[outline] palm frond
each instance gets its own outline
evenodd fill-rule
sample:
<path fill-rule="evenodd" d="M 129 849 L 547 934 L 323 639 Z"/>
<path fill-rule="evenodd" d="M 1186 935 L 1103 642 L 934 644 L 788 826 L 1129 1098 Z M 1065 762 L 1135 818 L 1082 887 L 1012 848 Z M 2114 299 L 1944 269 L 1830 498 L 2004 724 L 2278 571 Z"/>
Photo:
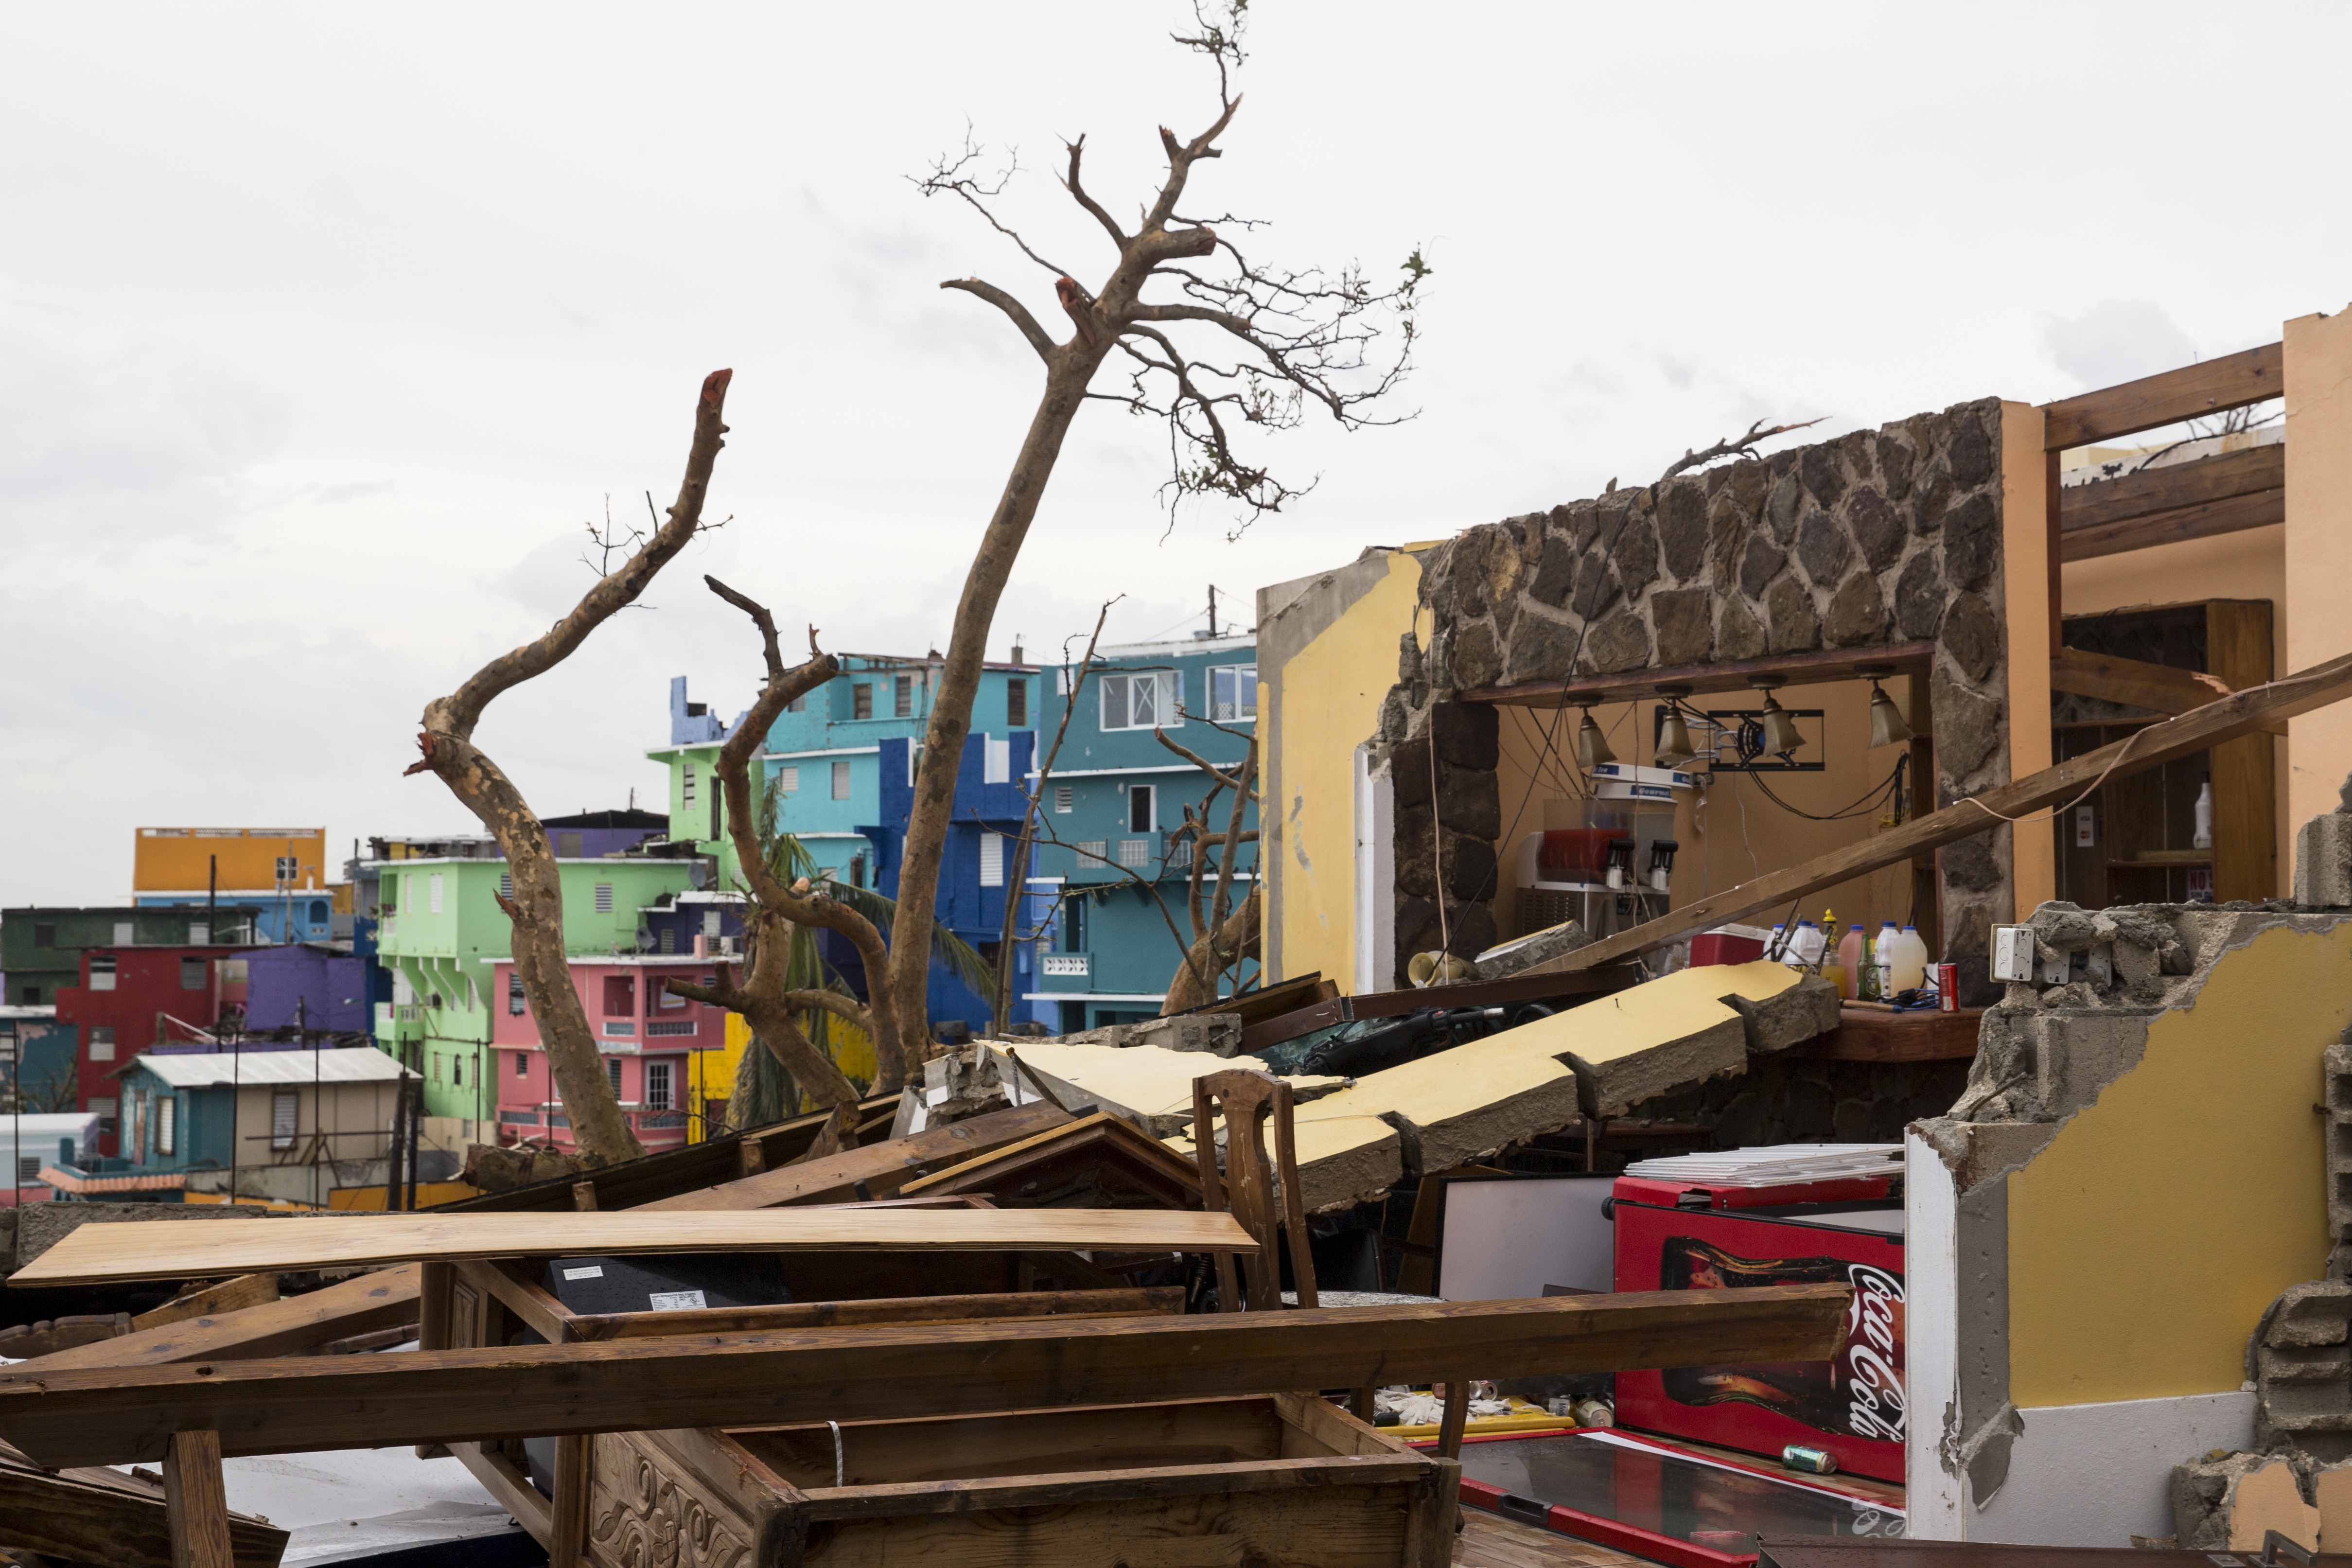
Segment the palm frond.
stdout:
<path fill-rule="evenodd" d="M 933 922 L 930 952 L 934 960 L 945 965 L 953 976 L 993 1007 L 996 984 L 995 970 L 985 958 L 942 922 Z M 884 931 L 890 930 L 896 916 L 896 900 L 872 889 L 853 887 L 829 879 L 823 884 L 829 895 L 857 912 Z"/>

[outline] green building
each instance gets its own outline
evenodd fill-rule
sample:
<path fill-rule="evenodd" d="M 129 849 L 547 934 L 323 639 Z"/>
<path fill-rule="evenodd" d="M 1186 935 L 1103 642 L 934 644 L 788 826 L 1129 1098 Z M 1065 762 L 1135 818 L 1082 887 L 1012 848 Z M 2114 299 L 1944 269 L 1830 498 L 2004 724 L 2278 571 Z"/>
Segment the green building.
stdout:
<path fill-rule="evenodd" d="M 498 1097 L 481 1077 L 494 1006 L 506 1002 L 489 995 L 493 963 L 510 954 L 510 921 L 496 900 L 511 889 L 509 868 L 503 860 L 450 858 L 387 861 L 371 868 L 380 877 L 378 959 L 393 975 L 394 1001 L 379 1006 L 375 1032 L 379 1043 L 422 1075 L 425 1114 L 483 1124 L 468 1136 L 488 1137 Z M 574 956 L 640 951 L 641 910 L 692 889 L 695 866 L 691 861 L 606 858 L 557 861 L 563 885 L 566 952 Z"/>
<path fill-rule="evenodd" d="M 253 907 L 223 902 L 209 912 L 201 905 L 156 908 L 121 906 L 82 908 L 26 907 L 0 910 L 0 974 L 5 975 L 5 1004 L 35 1006 L 54 1005 L 58 987 L 79 984 L 82 952 L 89 949 L 143 946 L 198 946 L 252 942 L 257 910 Z"/>

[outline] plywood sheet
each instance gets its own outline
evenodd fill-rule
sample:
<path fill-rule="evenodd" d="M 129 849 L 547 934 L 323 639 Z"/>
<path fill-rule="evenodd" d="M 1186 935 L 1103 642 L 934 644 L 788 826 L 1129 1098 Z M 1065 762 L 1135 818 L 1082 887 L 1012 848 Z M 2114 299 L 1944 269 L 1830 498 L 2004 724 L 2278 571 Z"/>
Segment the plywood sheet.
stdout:
<path fill-rule="evenodd" d="M 1246 1232 L 1228 1215 L 1158 1210 L 852 1208 L 736 1211 L 329 1215 L 215 1222 L 203 1226 L 123 1225 L 82 1226 L 10 1279 L 12 1287 L 348 1268 L 399 1261 L 547 1256 L 740 1251 L 1105 1250 L 1255 1252 Z"/>

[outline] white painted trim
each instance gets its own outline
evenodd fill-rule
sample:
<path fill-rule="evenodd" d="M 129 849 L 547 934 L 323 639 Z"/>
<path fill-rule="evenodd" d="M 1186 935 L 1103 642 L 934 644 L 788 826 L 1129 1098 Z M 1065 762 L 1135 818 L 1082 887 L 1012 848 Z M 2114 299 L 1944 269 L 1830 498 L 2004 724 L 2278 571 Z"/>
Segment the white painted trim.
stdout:
<path fill-rule="evenodd" d="M 1970 1541 L 2061 1547 L 2128 1545 L 2129 1535 L 2170 1536 L 2176 1528 L 2168 1493 L 2171 1468 L 2213 1449 L 2242 1451 L 2252 1448 L 2255 1394 L 2232 1391 L 2184 1396 L 2023 1409 L 2020 1413 L 2023 1429 L 2011 1447 L 2008 1475 L 2000 1489 L 1965 1521 Z"/>
<path fill-rule="evenodd" d="M 850 839 L 866 840 L 870 838 L 870 835 L 854 831 L 832 832 L 828 831 L 799 832 L 784 826 L 781 830 L 800 840 L 838 839 L 843 840 Z"/>
<path fill-rule="evenodd" d="M 1956 1406 L 1958 1367 L 1958 1307 L 1960 1279 L 1957 1248 L 1957 1192 L 1950 1173 L 1935 1150 L 1916 1133 L 1907 1131 L 1905 1140 L 1905 1374 L 1907 1418 L 1906 1468 L 1908 1531 L 1913 1540 L 1958 1541 L 1969 1539 L 1963 1477 L 1945 1471 L 1937 1453 L 1948 1415 Z"/>
<path fill-rule="evenodd" d="M 824 749 L 787 752 L 762 752 L 762 760 L 775 761 L 811 758 L 878 754 L 879 747 L 876 746 Z"/>
<path fill-rule="evenodd" d="M 1108 994 L 1087 992 L 1024 993 L 1024 1000 L 1159 1003 L 1165 1001 L 1165 994 Z"/>
<path fill-rule="evenodd" d="M 1391 989 L 1394 949 L 1393 846 L 1393 783 L 1390 774 L 1370 773 L 1370 744 L 1359 745 L 1354 754 L 1353 832 L 1355 992 L 1361 994 Z"/>
<path fill-rule="evenodd" d="M 1141 765 L 1130 767 L 1091 769 L 1055 769 L 1050 777 L 1056 780 L 1069 778 L 1114 776 L 1132 774 L 1183 773 L 1198 773 L 1199 770 L 1190 763 Z M 1039 775 L 1034 769 L 1022 776 L 1035 780 Z M 1223 766 L 1237 768 L 1243 764 L 1237 761 Z"/>

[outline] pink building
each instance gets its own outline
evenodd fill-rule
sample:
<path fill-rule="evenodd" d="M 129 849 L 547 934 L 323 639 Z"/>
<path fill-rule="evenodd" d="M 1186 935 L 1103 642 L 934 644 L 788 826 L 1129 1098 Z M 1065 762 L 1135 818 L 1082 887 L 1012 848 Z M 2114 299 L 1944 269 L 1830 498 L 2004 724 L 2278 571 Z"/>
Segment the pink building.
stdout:
<path fill-rule="evenodd" d="M 688 955 L 584 955 L 570 959 L 573 985 L 588 1015 L 621 1106 L 648 1152 L 675 1148 L 688 1142 L 692 1053 L 724 1048 L 727 1015 L 723 1009 L 688 1002 L 667 993 L 661 981 L 671 976 L 707 984 L 713 978 L 714 961 Z M 496 1100 L 501 1142 L 544 1136 L 562 1148 L 572 1145 L 572 1134 L 511 958 L 494 963 L 492 1047 Z"/>

